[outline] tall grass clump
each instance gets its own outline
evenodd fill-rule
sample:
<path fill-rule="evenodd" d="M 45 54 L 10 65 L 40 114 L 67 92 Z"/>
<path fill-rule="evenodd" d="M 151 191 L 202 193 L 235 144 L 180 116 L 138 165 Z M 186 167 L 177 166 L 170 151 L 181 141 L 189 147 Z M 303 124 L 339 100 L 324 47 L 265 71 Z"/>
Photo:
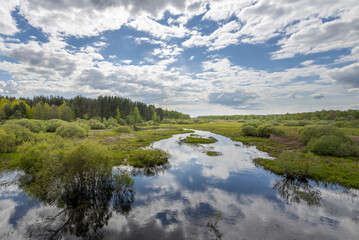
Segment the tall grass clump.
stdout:
<path fill-rule="evenodd" d="M 161 165 L 167 163 L 168 159 L 170 156 L 170 154 L 166 152 L 159 149 L 136 149 L 130 153 L 128 160 L 134 167 L 152 167 L 157 165 Z"/>
<path fill-rule="evenodd" d="M 68 138 L 73 137 L 77 137 L 81 138 L 87 136 L 88 132 L 88 129 L 86 129 L 83 127 L 75 123 L 65 123 L 56 129 L 56 134 L 62 137 Z"/>

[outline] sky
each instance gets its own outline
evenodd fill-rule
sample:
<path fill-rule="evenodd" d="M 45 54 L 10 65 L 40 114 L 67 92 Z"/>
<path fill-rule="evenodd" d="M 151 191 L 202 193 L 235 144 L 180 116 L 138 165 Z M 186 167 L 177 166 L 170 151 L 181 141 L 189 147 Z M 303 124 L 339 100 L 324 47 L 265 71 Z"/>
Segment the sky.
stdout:
<path fill-rule="evenodd" d="M 196 116 L 201 115 L 262 114 L 313 111 L 325 109 L 359 109 L 359 1 L 352 0 L 161 0 L 0 0 L 0 95 L 23 97 L 58 95 L 69 97 L 80 95 L 94 98 L 100 95 L 115 95 Z"/>

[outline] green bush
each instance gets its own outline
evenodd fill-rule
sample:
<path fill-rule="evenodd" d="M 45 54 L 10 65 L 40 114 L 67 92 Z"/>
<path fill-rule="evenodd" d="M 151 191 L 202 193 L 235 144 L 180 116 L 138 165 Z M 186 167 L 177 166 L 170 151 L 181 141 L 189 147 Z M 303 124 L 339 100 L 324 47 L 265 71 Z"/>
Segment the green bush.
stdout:
<path fill-rule="evenodd" d="M 88 124 L 91 129 L 104 129 L 107 127 L 104 124 L 99 121 L 95 119 L 92 119 L 88 121 Z"/>
<path fill-rule="evenodd" d="M 270 125 L 259 125 L 257 129 L 257 136 L 262 137 L 270 137 L 271 133 L 272 134 L 279 136 L 283 136 L 285 134 L 283 130 L 276 128 Z"/>
<path fill-rule="evenodd" d="M 339 128 L 332 126 L 306 126 L 299 131 L 300 137 L 299 139 L 302 143 L 307 144 L 312 138 L 317 139 L 323 136 L 333 135 L 343 139 L 343 141 L 349 141 L 349 137 L 346 136 L 344 132 L 342 132 Z"/>
<path fill-rule="evenodd" d="M 24 127 L 29 129 L 31 132 L 35 132 L 37 133 L 42 131 L 46 131 L 46 125 L 43 121 L 39 120 L 31 119 L 21 119 L 17 120 L 13 120 L 9 122 L 16 124 L 17 124 Z"/>
<path fill-rule="evenodd" d="M 94 142 L 85 141 L 85 142 L 77 146 L 70 151 L 65 152 L 63 160 L 63 169 L 65 177 L 69 176 L 68 177 L 68 181 L 73 181 L 73 179 L 77 179 L 77 181 L 86 183 L 86 181 L 91 180 L 95 180 L 100 177 L 110 176 L 112 172 L 112 157 L 107 148 L 99 144 L 93 143 Z"/>
<path fill-rule="evenodd" d="M 241 131 L 244 136 L 257 136 L 258 134 L 257 130 L 254 126 L 246 125 L 244 126 L 243 126 Z"/>
<path fill-rule="evenodd" d="M 114 118 L 113 117 L 109 117 L 106 121 L 105 117 L 103 120 L 103 124 L 107 127 L 112 126 L 116 126 L 118 125 L 118 121 Z"/>
<path fill-rule="evenodd" d="M 63 124 L 67 123 L 66 122 L 60 119 L 52 119 L 46 122 L 46 131 L 49 132 L 56 132 L 56 129 Z"/>
<path fill-rule="evenodd" d="M 34 134 L 28 129 L 20 125 L 6 122 L 2 127 L 2 128 L 7 134 L 11 134 L 15 135 L 15 141 L 16 145 L 19 145 L 23 143 L 24 142 L 34 139 Z"/>
<path fill-rule="evenodd" d="M 12 133 L 9 134 L 7 133 L 2 129 L 0 129 L 0 153 L 5 153 L 12 152 L 15 150 L 16 142 L 16 136 Z"/>
<path fill-rule="evenodd" d="M 86 129 L 75 123 L 66 123 L 57 128 L 56 133 L 57 135 L 68 138 L 73 137 L 83 137 L 87 136 L 88 131 L 86 131 Z"/>
<path fill-rule="evenodd" d="M 121 119 L 118 120 L 118 123 L 121 125 L 126 125 L 127 124 L 125 120 L 121 118 Z"/>
<path fill-rule="evenodd" d="M 136 149 L 130 153 L 130 157 L 128 159 L 134 167 L 152 167 L 157 165 L 161 165 L 167 163 L 169 157 L 170 157 L 169 153 L 166 152 L 159 149 Z"/>
<path fill-rule="evenodd" d="M 287 151 L 282 153 L 281 153 L 275 161 L 275 166 L 288 177 L 291 178 L 297 178 L 301 179 L 310 177 L 312 175 L 315 170 L 310 164 L 311 158 L 315 157 L 311 154 L 304 155 L 304 154 L 298 151 Z"/>
<path fill-rule="evenodd" d="M 341 157 L 356 156 L 358 156 L 359 152 L 359 150 L 351 139 L 343 139 L 343 137 L 332 135 L 324 135 L 319 138 L 313 138 L 308 142 L 307 147 L 308 150 L 315 153 L 319 155 L 325 155 Z"/>
<path fill-rule="evenodd" d="M 292 121 L 288 121 L 283 124 L 285 126 L 303 126 L 312 124 L 312 122 L 307 120 L 303 120 L 299 121 L 294 120 Z"/>
<path fill-rule="evenodd" d="M 130 127 L 126 126 L 119 126 L 114 129 L 115 132 L 124 133 L 129 133 L 130 131 Z"/>

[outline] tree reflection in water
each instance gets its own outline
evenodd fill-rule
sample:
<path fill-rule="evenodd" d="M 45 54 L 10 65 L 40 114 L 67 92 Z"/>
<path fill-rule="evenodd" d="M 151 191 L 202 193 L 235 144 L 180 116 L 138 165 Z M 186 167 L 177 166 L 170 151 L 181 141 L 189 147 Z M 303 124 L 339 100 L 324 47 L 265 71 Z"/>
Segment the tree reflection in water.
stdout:
<path fill-rule="evenodd" d="M 68 238 L 72 235 L 86 239 L 102 239 L 101 229 L 108 224 L 113 212 L 125 215 L 128 215 L 131 210 L 131 205 L 134 200 L 134 191 L 133 189 L 134 181 L 128 173 L 124 171 L 113 173 L 110 161 L 106 157 L 93 151 L 86 146 L 80 146 L 60 160 L 55 172 L 52 168 L 42 167 L 37 174 L 25 174 L 19 181 L 19 186 L 30 196 L 41 201 L 43 205 L 58 207 L 58 211 L 55 215 L 42 217 L 40 222 L 31 226 L 28 230 L 28 238 L 43 239 L 57 239 Z M 92 155 L 86 154 L 89 150 Z M 54 176 L 49 173 L 57 173 Z"/>
<path fill-rule="evenodd" d="M 321 196 L 321 192 L 317 189 L 310 185 L 306 179 L 295 179 L 284 177 L 274 182 L 273 188 L 277 190 L 282 198 L 289 203 L 295 203 L 299 204 L 301 202 L 305 202 L 309 206 L 315 205 L 320 207 L 322 199 Z"/>

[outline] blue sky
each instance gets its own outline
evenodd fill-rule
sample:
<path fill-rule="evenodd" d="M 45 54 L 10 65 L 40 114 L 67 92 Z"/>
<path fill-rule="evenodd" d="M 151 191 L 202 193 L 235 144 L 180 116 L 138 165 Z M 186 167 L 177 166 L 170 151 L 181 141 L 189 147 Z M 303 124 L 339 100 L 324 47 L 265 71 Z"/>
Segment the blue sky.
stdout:
<path fill-rule="evenodd" d="M 101 95 L 118 95 L 162 107 L 188 113 L 192 116 L 214 114 L 261 114 L 312 111 L 324 109 L 340 109 L 359 108 L 359 3 L 355 0 L 334 1 L 276 0 L 211 0 L 138 0 L 128 1 L 106 0 L 77 1 L 59 0 L 48 1 L 32 0 L 12 0 L 1 3 L 0 18 L 0 95 L 31 97 L 35 95 L 62 95 L 69 98 L 78 95 L 93 97 Z"/>

